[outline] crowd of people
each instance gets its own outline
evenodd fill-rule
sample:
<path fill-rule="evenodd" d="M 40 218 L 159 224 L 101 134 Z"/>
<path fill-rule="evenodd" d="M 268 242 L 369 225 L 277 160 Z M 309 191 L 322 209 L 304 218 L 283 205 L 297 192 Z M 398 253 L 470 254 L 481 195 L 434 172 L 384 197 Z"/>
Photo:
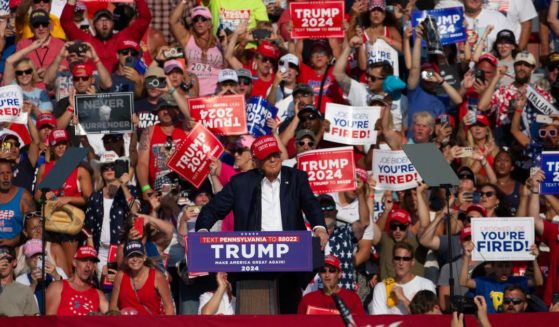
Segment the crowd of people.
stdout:
<path fill-rule="evenodd" d="M 324 265 L 312 279 L 289 273 L 280 276 L 280 312 L 306 314 L 339 310 L 331 295 L 336 294 L 353 314 L 438 314 L 454 312 L 457 307 L 451 293 L 477 307 L 482 325 L 490 326 L 487 313 L 559 311 L 558 255 L 559 197 L 539 192 L 547 173 L 539 169 L 542 151 L 559 151 L 559 115 L 541 112 L 542 101 L 555 105 L 559 96 L 559 1 L 407 0 L 346 0 L 342 38 L 294 39 L 288 0 L 134 0 L 132 4 L 67 0 L 61 9 L 49 0 L 10 0 L 10 13 L 0 17 L 1 85 L 20 87 L 24 99 L 19 110 L 28 115 L 26 124 L 3 122 L 0 131 L 0 315 L 177 314 L 235 314 L 235 274 L 189 274 L 185 259 L 185 236 L 194 232 L 312 230 L 326 254 Z M 269 135 L 218 135 L 226 151 L 218 158 L 210 158 L 210 173 L 200 187 L 195 187 L 168 168 L 167 161 L 197 123 L 192 117 L 187 99 L 241 94 L 248 105 L 256 96 L 276 107 L 281 114 L 267 120 Z M 380 110 L 376 144 L 352 146 L 356 167 L 355 190 L 317 195 L 311 191 L 307 174 L 297 168 L 297 155 L 312 150 L 347 146 L 324 140 L 332 123 L 324 117 L 330 103 Z M 379 189 L 372 170 L 375 149 L 400 151 L 404 144 L 434 143 L 461 180 L 448 198 L 445 191 L 418 181 L 416 188 L 395 192 Z M 533 262 L 509 261 L 475 262 L 472 258 L 473 247 L 470 220 L 481 217 L 533 217 L 536 241 L 530 248 Z M 132 95 L 131 133 L 84 133 L 75 108 L 80 97 L 125 92 Z M 428 25 L 411 23 L 413 11 L 462 7 L 467 40 L 442 46 L 442 53 L 431 53 L 425 46 Z M 71 146 L 85 148 L 87 154 L 58 189 L 39 189 Z M 115 120 L 114 108 L 99 105 L 94 114 L 101 123 Z M 60 211 L 83 224 L 62 226 L 49 217 Z M 396 54 L 388 60 L 378 57 L 378 46 Z M 455 315 L 453 323 L 460 325 L 462 316 Z"/>

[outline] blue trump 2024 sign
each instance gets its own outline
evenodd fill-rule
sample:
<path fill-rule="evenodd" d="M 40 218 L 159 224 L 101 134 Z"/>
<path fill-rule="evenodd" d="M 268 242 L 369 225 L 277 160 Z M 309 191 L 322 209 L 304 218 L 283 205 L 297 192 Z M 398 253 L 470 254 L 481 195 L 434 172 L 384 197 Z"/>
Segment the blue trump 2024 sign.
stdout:
<path fill-rule="evenodd" d="M 267 124 L 267 119 L 272 118 L 276 118 L 278 111 L 276 107 L 267 102 L 264 98 L 260 97 L 252 97 L 247 105 L 247 126 L 248 132 L 256 137 L 262 136 L 270 134 L 272 130 Z"/>
<path fill-rule="evenodd" d="M 436 20 L 441 42 L 442 45 L 446 45 L 464 41 L 467 37 L 466 30 L 464 26 L 464 10 L 460 7 L 454 7 L 452 8 L 438 9 L 423 11 L 412 11 L 412 26 L 414 29 L 414 37 L 415 35 L 415 27 L 422 22 L 427 15 L 433 16 Z"/>
<path fill-rule="evenodd" d="M 312 271 L 312 248 L 311 231 L 284 231 L 272 232 L 248 231 L 246 232 L 209 232 L 189 233 L 187 243 L 187 259 L 189 272 L 275 272 Z"/>
<path fill-rule="evenodd" d="M 545 177 L 544 181 L 540 185 L 540 190 L 541 194 L 559 194 L 559 152 L 556 151 L 552 152 L 542 152 L 541 159 L 541 170 L 545 173 Z"/>

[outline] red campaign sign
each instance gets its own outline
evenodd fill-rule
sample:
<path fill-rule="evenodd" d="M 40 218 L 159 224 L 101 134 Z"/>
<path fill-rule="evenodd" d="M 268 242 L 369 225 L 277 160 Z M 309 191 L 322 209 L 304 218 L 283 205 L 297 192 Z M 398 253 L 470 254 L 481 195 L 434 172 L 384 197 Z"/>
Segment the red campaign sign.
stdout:
<path fill-rule="evenodd" d="M 352 147 L 341 147 L 337 148 L 332 148 L 309 151 L 297 155 L 298 169 L 307 172 L 311 188 L 314 193 L 328 193 L 355 190 L 355 165 Z"/>
<path fill-rule="evenodd" d="M 290 2 L 290 12 L 293 26 L 291 33 L 291 37 L 295 39 L 306 38 L 321 38 L 344 37 L 343 21 L 344 15 L 344 1 L 325 1 L 323 2 Z"/>
<path fill-rule="evenodd" d="M 238 135 L 247 134 L 247 125 L 245 103 L 244 95 L 227 95 L 229 96 L 210 97 L 188 98 L 188 105 L 193 119 L 200 122 L 213 133 L 217 135 Z"/>
<path fill-rule="evenodd" d="M 176 149 L 167 162 L 167 167 L 175 172 L 198 189 L 210 172 L 210 161 L 209 157 L 219 158 L 225 149 L 217 138 L 207 129 L 202 124 L 197 123 L 195 127 L 191 130 L 186 139 L 176 145 Z"/>

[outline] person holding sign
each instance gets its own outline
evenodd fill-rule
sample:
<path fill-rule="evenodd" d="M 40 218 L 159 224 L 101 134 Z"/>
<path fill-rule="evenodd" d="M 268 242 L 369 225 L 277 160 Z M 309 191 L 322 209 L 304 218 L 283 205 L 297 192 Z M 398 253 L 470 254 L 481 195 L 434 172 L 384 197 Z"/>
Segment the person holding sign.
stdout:
<path fill-rule="evenodd" d="M 234 214 L 234 231 L 270 231 L 293 230 L 306 230 L 305 223 L 302 215 L 304 211 L 306 219 L 312 227 L 315 234 L 319 237 L 323 249 L 329 239 L 325 226 L 324 217 L 319 204 L 310 187 L 306 173 L 296 169 L 282 166 L 281 151 L 276 140 L 272 135 L 259 137 L 252 145 L 251 150 L 257 168 L 244 173 L 237 174 L 231 178 L 230 182 L 203 207 L 196 222 L 196 231 L 208 231 L 219 220 L 223 219 L 232 210 Z M 296 279 L 286 275 L 280 279 L 280 312 L 285 313 L 294 313 L 301 294 Z"/>
<path fill-rule="evenodd" d="M 518 277 L 513 276 L 512 271 L 512 262 L 508 261 L 491 262 L 491 274 L 487 277 L 481 277 L 471 278 L 468 271 L 474 246 L 474 242 L 467 242 L 463 244 L 464 250 L 464 255 L 459 277 L 459 282 L 461 286 L 475 289 L 475 295 L 483 295 L 488 305 L 488 313 L 494 313 L 502 311 L 504 289 L 509 285 L 514 284 L 519 284 L 526 293 L 531 287 L 542 286 L 544 282 L 542 273 L 537 261 L 537 257 L 539 253 L 538 247 L 533 243 L 530 247 L 530 253 L 535 256 L 532 262 L 533 276 L 528 277 L 524 276 Z"/>

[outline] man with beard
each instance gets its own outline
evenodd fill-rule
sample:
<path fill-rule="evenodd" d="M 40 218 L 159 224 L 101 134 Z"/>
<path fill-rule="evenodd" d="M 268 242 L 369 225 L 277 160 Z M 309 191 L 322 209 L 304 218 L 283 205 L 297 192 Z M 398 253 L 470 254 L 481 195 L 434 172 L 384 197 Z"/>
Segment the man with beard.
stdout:
<path fill-rule="evenodd" d="M 13 171 L 11 162 L 0 158 L 0 246 L 16 246 L 20 240 L 20 236 L 23 226 L 23 219 L 26 214 L 35 210 L 35 204 L 32 196 L 28 191 L 23 188 L 12 185 L 13 177 Z"/>
<path fill-rule="evenodd" d="M 90 314 L 92 312 L 100 312 L 105 313 L 108 309 L 108 302 L 103 293 L 91 285 L 91 279 L 95 270 L 95 266 L 99 261 L 96 250 L 91 246 L 84 246 L 79 248 L 74 256 L 73 265 L 75 269 L 74 275 L 67 280 L 53 282 L 48 287 L 46 295 L 46 315 L 69 316 L 81 316 Z"/>
<path fill-rule="evenodd" d="M 113 30 L 114 24 L 113 19 L 113 15 L 110 11 L 103 9 L 96 11 L 93 18 L 93 26 L 95 30 L 95 37 L 81 30 L 76 26 L 72 19 L 75 7 L 76 0 L 69 0 L 62 11 L 61 20 L 62 26 L 67 35 L 69 40 L 82 40 L 91 44 L 99 55 L 100 59 L 107 69 L 112 72 L 117 64 L 118 60 L 115 55 L 117 52 L 117 46 L 124 40 L 133 40 L 139 43 L 141 39 L 147 30 L 151 20 L 151 13 L 147 5 L 145 0 L 138 0 L 135 2 L 138 15 L 135 19 L 129 26 L 118 33 L 113 35 Z"/>
<path fill-rule="evenodd" d="M 503 302 L 501 309 L 502 312 L 507 313 L 519 313 L 526 312 L 528 306 L 527 297 L 526 293 L 523 288 L 515 284 L 511 284 L 504 289 Z"/>
<path fill-rule="evenodd" d="M 520 95 L 525 94 L 533 72 L 536 67 L 536 61 L 533 55 L 528 52 L 521 52 L 516 55 L 514 63 L 515 79 L 513 83 L 496 88 L 497 84 L 506 72 L 506 67 L 502 66 L 498 68 L 497 73 L 493 78 L 479 100 L 478 109 L 481 111 L 488 111 L 492 114 L 496 112 L 496 124 L 495 137 L 499 144 L 510 145 L 511 136 L 509 133 L 512 117 L 512 112 L 520 111 L 524 121 L 535 121 L 535 116 L 537 112 L 530 103 L 521 99 Z M 540 87 L 536 85 L 532 88 L 548 102 L 552 102 L 552 98 L 550 94 Z M 527 130 L 530 126 L 523 126 L 523 130 Z"/>

